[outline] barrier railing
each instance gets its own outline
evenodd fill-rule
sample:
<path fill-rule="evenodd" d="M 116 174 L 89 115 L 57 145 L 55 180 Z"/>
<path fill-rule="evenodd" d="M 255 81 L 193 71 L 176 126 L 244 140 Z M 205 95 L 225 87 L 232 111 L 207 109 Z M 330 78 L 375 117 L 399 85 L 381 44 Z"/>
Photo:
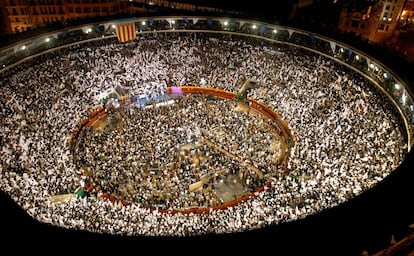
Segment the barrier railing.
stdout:
<path fill-rule="evenodd" d="M 284 143 L 286 145 L 284 154 L 283 163 L 288 161 L 289 152 L 294 142 L 294 137 L 290 130 L 286 121 L 278 114 L 259 101 L 252 99 L 247 99 L 247 104 L 251 104 L 251 107 L 265 116 L 273 122 L 275 122 L 278 129 L 283 135 L 279 137 Z M 268 181 L 265 186 L 256 188 L 256 190 L 245 194 L 235 199 L 214 207 L 192 207 L 188 209 L 177 210 L 157 209 L 159 211 L 164 212 L 175 213 L 179 212 L 184 213 L 203 213 L 213 210 L 224 209 L 228 207 L 236 205 L 255 195 L 259 192 L 271 186 L 271 181 Z M 197 94 L 204 95 L 207 97 L 211 95 L 221 98 L 234 100 L 238 100 L 235 92 L 231 92 L 215 88 L 209 88 L 194 86 L 184 86 L 180 87 L 182 94 Z M 77 143 L 79 137 L 82 133 L 82 129 L 93 126 L 95 122 L 106 115 L 106 112 L 104 108 L 100 106 L 78 125 L 75 131 L 71 136 L 71 143 Z M 100 191 L 101 197 L 122 205 L 128 205 L 132 203 L 130 202 L 118 199 L 117 197 L 105 191 Z M 120 100 L 119 105 L 120 107 L 133 103 L 132 99 L 134 96 Z M 167 94 L 173 96 L 172 87 L 167 87 Z M 93 189 L 93 184 L 90 184 L 89 188 L 85 189 L 90 193 Z M 157 210 L 154 208 L 150 208 L 150 210 Z"/>

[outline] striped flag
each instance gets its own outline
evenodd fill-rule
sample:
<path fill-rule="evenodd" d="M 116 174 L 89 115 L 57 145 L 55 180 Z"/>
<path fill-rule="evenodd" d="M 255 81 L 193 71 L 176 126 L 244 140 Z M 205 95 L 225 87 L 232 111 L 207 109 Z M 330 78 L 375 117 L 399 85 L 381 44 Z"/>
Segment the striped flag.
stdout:
<path fill-rule="evenodd" d="M 137 39 L 136 38 L 136 36 L 135 23 L 130 23 L 126 24 L 118 24 L 116 27 L 116 33 L 119 41 L 121 42 L 125 42 L 133 40 Z"/>

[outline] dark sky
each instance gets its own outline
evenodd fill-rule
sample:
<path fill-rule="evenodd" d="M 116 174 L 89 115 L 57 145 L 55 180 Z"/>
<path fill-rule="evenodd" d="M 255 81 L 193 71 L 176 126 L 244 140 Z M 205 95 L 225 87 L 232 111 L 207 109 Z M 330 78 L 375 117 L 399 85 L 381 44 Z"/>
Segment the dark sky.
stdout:
<path fill-rule="evenodd" d="M 188 0 L 183 1 L 194 2 L 199 4 L 204 2 L 208 5 L 222 7 L 226 9 L 248 12 L 252 13 L 255 16 L 265 15 L 276 21 L 285 21 L 290 18 L 305 20 L 313 20 L 328 23 L 334 23 L 336 26 L 339 16 L 339 10 L 345 0 L 340 0 L 335 3 L 331 0 L 317 0 L 311 4 L 295 10 L 293 6 L 299 1 L 293 0 L 267 0 L 244 1 L 228 0 L 224 1 L 204 0 L 200 1 Z"/>
<path fill-rule="evenodd" d="M 284 1 L 276 0 L 258 0 L 252 1 L 226 0 L 220 1 L 212 0 L 177 0 L 178 2 L 182 2 L 193 3 L 201 5 L 212 6 L 225 9 L 243 11 L 258 12 L 262 12 L 270 14 L 276 14 L 274 15 L 284 14 L 288 13 L 291 9 L 292 4 L 296 2 L 295 0 L 282 0 Z"/>

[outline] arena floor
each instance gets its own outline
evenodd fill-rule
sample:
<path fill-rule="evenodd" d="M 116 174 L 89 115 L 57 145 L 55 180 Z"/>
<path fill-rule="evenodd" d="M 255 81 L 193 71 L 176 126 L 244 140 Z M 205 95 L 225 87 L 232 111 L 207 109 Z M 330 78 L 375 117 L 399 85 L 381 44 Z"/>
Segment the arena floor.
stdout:
<path fill-rule="evenodd" d="M 188 185 L 190 192 L 195 191 L 205 198 L 209 193 L 214 195 L 210 202 L 198 202 L 186 203 L 184 208 L 180 209 L 168 208 L 167 206 L 159 204 L 154 205 L 146 204 L 151 208 L 157 208 L 167 210 L 184 210 L 194 208 L 205 208 L 218 207 L 222 205 L 226 205 L 237 200 L 248 196 L 255 191 L 262 188 L 257 187 L 253 188 L 247 184 L 255 181 L 244 178 L 242 171 L 237 171 L 230 174 L 218 172 L 207 175 L 200 176 L 196 182 Z M 232 153 L 231 149 L 227 150 L 207 138 L 201 137 L 195 142 L 191 142 L 183 145 L 179 145 L 179 153 L 173 153 L 178 155 L 176 161 L 168 166 L 180 165 L 184 158 L 190 158 L 193 165 L 193 172 L 197 173 L 199 168 L 203 167 L 208 158 L 205 151 L 202 155 L 195 150 L 205 145 L 221 152 L 229 158 L 239 163 L 239 167 L 256 173 L 259 177 L 263 177 L 263 173 L 258 167 L 244 161 L 238 156 Z M 104 115 L 94 122 L 91 126 L 95 131 L 101 133 L 107 129 L 121 133 L 125 122 L 121 114 L 114 111 L 112 116 Z M 286 145 L 281 141 L 280 134 L 274 131 L 275 144 L 269 145 L 268 152 L 273 153 L 273 161 L 277 162 L 284 156 L 280 155 L 286 150 Z M 130 198 L 129 195 L 137 193 L 134 187 L 143 185 L 136 183 L 139 181 L 133 181 L 125 185 L 117 191 L 111 191 L 110 195 L 119 198 Z M 253 116 L 260 117 L 261 113 L 252 108 L 248 107 L 246 103 L 242 101 L 235 101 L 235 106 L 231 111 L 238 113 L 242 113 Z M 162 175 L 161 173 L 174 171 L 171 169 L 151 168 L 145 173 L 146 177 L 153 175 L 165 179 L 170 179 L 170 175 Z M 172 194 L 168 188 L 161 191 L 152 190 L 151 194 L 157 194 L 161 199 L 171 200 Z M 72 197 L 63 195 L 54 195 L 54 200 L 59 201 L 69 200 Z M 84 166 L 84 175 L 93 178 L 93 171 Z M 215 134 L 219 136 L 229 136 L 225 131 L 219 131 Z M 129 201 L 124 199 L 124 203 L 135 203 L 142 204 L 142 202 Z M 270 182 L 276 177 L 268 176 L 266 182 Z M 207 109 L 216 102 L 209 102 Z M 95 179 L 90 185 L 95 185 L 92 183 L 100 183 Z M 286 163 L 279 163 L 284 166 Z M 105 193 L 108 191 L 101 191 Z"/>

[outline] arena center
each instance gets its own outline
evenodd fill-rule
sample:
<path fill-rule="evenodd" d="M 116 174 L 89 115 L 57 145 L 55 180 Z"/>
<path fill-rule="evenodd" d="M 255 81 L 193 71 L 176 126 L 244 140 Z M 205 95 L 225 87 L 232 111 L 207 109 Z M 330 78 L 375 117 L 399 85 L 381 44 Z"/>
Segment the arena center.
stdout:
<path fill-rule="evenodd" d="M 64 228 L 112 235 L 181 237 L 237 233 L 295 221 L 332 208 L 360 195 L 374 187 L 403 163 L 412 146 L 413 123 L 414 119 L 413 94 L 398 76 L 374 58 L 340 42 L 301 30 L 248 20 L 207 17 L 147 17 L 109 21 L 98 24 L 87 24 L 36 36 L 1 50 L 1 159 L 0 188 L 31 216 L 41 222 Z"/>

